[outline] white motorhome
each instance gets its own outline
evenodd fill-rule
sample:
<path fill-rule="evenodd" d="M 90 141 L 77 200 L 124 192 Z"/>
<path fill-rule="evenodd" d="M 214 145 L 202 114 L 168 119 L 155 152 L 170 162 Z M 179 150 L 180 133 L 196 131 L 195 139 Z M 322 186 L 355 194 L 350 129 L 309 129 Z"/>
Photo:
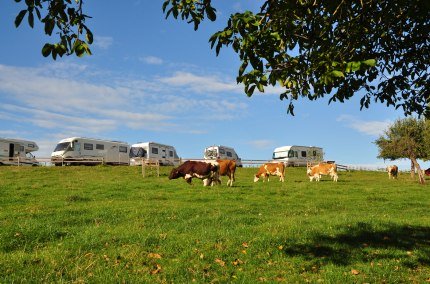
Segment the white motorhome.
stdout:
<path fill-rule="evenodd" d="M 219 145 L 213 145 L 215 146 L 210 146 L 205 148 L 204 153 L 204 159 L 208 160 L 221 159 L 235 160 L 238 167 L 242 167 L 242 162 L 241 158 L 237 155 L 236 151 L 231 147 Z"/>
<path fill-rule="evenodd" d="M 129 165 L 129 143 L 118 141 L 113 141 L 97 139 L 81 137 L 71 137 L 60 140 L 51 155 L 51 162 L 56 165 L 92 165 L 104 163 L 104 164 L 117 165 Z"/>
<path fill-rule="evenodd" d="M 153 160 L 157 160 L 162 165 L 171 165 L 176 166 L 180 164 L 180 159 L 177 154 L 175 147 L 154 142 L 139 142 L 131 146 L 130 153 L 130 165 L 141 165 L 143 159 L 155 161 Z"/>
<path fill-rule="evenodd" d="M 279 147 L 274 149 L 272 157 L 273 160 L 285 162 L 287 166 L 306 166 L 308 162 L 312 163 L 319 162 L 323 161 L 323 150 L 321 147 L 309 146 L 301 146 L 293 145 L 291 146 L 285 146 Z"/>
<path fill-rule="evenodd" d="M 33 141 L 24 140 L 18 139 L 4 138 L 0 138 L 0 165 L 38 165 L 37 161 L 32 153 L 33 152 L 39 149 L 38 145 Z"/>

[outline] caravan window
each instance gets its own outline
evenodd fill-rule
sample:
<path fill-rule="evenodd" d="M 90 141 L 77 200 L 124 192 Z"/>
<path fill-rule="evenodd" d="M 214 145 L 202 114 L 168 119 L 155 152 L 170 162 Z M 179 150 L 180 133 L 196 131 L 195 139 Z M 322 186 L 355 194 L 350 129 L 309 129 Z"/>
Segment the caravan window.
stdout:
<path fill-rule="evenodd" d="M 288 158 L 294 158 L 294 151 L 293 150 L 289 150 L 288 153 Z"/>
<path fill-rule="evenodd" d="M 314 149 L 313 154 L 314 157 L 318 155 L 317 154 L 315 150 Z"/>
<path fill-rule="evenodd" d="M 226 154 L 228 157 L 232 157 L 232 153 L 228 151 L 227 150 Z"/>
<path fill-rule="evenodd" d="M 27 145 L 29 146 L 27 147 L 31 148 L 35 148 L 35 145 L 31 143 Z"/>
<path fill-rule="evenodd" d="M 88 143 L 84 143 L 84 150 L 93 150 L 93 144 Z"/>
<path fill-rule="evenodd" d="M 70 142 L 65 142 L 57 144 L 54 150 L 54 152 L 61 151 L 63 151 L 67 149 L 70 144 Z"/>
<path fill-rule="evenodd" d="M 208 149 L 207 151 L 206 149 L 205 155 L 206 157 L 211 158 L 216 158 L 217 154 L 216 150 L 214 149 Z"/>
<path fill-rule="evenodd" d="M 274 152 L 272 156 L 273 159 L 280 159 L 284 158 L 289 157 L 288 154 L 289 153 L 285 151 L 282 151 L 278 152 Z"/>
<path fill-rule="evenodd" d="M 301 151 L 301 155 L 302 157 L 306 157 L 307 155 L 306 151 Z"/>
<path fill-rule="evenodd" d="M 19 150 L 20 152 L 24 152 L 24 146 L 22 145 L 20 145 Z"/>
<path fill-rule="evenodd" d="M 140 147 L 131 147 L 129 154 L 130 159 L 131 158 L 138 157 L 146 157 L 146 152 L 147 154 L 146 150 Z"/>
<path fill-rule="evenodd" d="M 169 157 L 173 157 L 174 155 L 173 156 L 173 151 L 169 151 Z"/>
<path fill-rule="evenodd" d="M 154 154 L 158 154 L 159 152 L 158 153 L 158 148 L 152 147 L 151 149 L 151 153 Z"/>
<path fill-rule="evenodd" d="M 127 147 L 125 146 L 119 146 L 119 152 L 125 153 L 129 152 L 127 150 Z"/>
<path fill-rule="evenodd" d="M 219 151 L 220 154 L 225 154 L 225 150 L 220 148 Z"/>
<path fill-rule="evenodd" d="M 104 150 L 104 144 L 96 144 L 96 149 L 99 150 Z"/>

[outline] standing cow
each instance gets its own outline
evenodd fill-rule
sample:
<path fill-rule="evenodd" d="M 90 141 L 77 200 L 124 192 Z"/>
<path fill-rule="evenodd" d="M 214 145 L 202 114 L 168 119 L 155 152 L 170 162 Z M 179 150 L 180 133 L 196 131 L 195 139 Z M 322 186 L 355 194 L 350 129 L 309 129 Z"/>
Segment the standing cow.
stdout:
<path fill-rule="evenodd" d="M 176 168 L 173 168 L 169 176 L 169 180 L 178 178 L 183 177 L 189 185 L 191 183 L 193 178 L 195 177 L 203 180 L 204 182 L 203 186 L 207 186 L 213 183 L 210 181 L 219 179 L 218 176 L 219 168 L 217 164 L 203 162 L 197 161 L 187 161 L 183 163 L 183 164 Z"/>
<path fill-rule="evenodd" d="M 266 163 L 262 165 L 261 165 L 258 171 L 254 176 L 254 182 L 260 181 L 259 180 L 261 176 L 263 178 L 263 182 L 267 179 L 268 182 L 269 180 L 270 175 L 277 176 L 279 176 L 281 182 L 284 182 L 284 177 L 285 165 L 282 163 Z"/>
<path fill-rule="evenodd" d="M 396 179 L 398 175 L 398 167 L 395 165 L 389 165 L 388 167 L 387 165 L 387 170 L 389 179 L 394 178 L 392 179 Z"/>
<path fill-rule="evenodd" d="M 232 186 L 235 180 L 236 162 L 233 160 L 224 160 L 218 159 L 217 161 L 219 165 L 219 176 L 226 176 L 228 177 L 227 186 Z M 222 183 L 220 182 L 222 181 L 218 180 L 219 183 Z"/>
<path fill-rule="evenodd" d="M 312 182 L 314 178 L 316 181 L 320 181 L 321 175 L 330 175 L 330 176 L 336 183 L 338 180 L 337 169 L 337 165 L 334 163 L 319 163 L 319 164 L 312 166 L 308 166 L 307 170 L 307 174 L 310 179 L 311 183 Z"/>

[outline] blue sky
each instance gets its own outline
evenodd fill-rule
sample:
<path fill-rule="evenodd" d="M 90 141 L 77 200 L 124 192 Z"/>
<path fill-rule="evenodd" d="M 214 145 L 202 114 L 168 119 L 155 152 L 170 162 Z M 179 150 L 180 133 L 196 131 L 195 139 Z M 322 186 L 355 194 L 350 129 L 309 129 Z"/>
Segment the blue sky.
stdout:
<path fill-rule="evenodd" d="M 80 136 L 126 141 L 131 144 L 141 141 L 153 141 L 175 146 L 179 155 L 184 158 L 202 158 L 204 147 L 216 144 L 232 146 L 243 159 L 270 159 L 274 148 L 286 145 L 311 145 L 323 147 L 326 160 L 334 160 L 340 164 L 384 166 L 393 162 L 377 159 L 377 147 L 373 142 L 395 119 L 403 117 L 403 113 L 379 104 L 372 104 L 370 108 L 360 111 L 359 96 L 345 103 L 328 103 L 328 99 L 313 101 L 297 101 L 294 117 L 285 113 L 288 102 L 279 100 L 280 87 L 270 88 L 249 98 L 243 92 L 243 87 L 236 84 L 236 76 L 239 65 L 238 55 L 225 47 L 217 58 L 208 41 L 210 35 L 224 27 L 229 15 L 239 11 L 258 9 L 262 1 L 215 1 L 218 18 L 217 22 L 204 22 L 197 32 L 193 30 L 193 26 L 179 20 L 165 19 L 161 9 L 162 1 L 134 0 L 121 4 L 117 1 L 105 1 L 99 6 L 93 1 L 85 1 L 85 13 L 94 17 L 87 22 L 94 34 L 93 55 L 80 58 L 73 56 L 53 60 L 42 56 L 41 49 L 44 43 L 53 40 L 45 36 L 41 25 L 37 24 L 32 31 L 24 20 L 21 28 L 14 28 L 14 19 L 24 5 L 13 1 L 2 2 L 2 16 L 0 20 L 0 33 L 3 37 L 0 47 L 0 137 L 22 138 L 36 141 L 40 148 L 36 156 L 49 157 L 57 142 L 65 137 Z M 409 167 L 409 161 L 397 162 Z"/>

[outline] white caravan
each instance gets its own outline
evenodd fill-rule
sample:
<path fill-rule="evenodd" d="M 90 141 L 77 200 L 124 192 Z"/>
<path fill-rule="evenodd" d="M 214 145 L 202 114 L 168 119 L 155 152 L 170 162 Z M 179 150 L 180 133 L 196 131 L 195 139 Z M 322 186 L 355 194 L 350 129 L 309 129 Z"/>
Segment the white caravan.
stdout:
<path fill-rule="evenodd" d="M 235 160 L 238 167 L 242 167 L 242 163 L 241 158 L 240 158 L 232 147 L 218 145 L 218 146 L 213 145 L 215 146 L 210 146 L 205 148 L 204 153 L 204 159 L 209 160 L 220 159 Z"/>
<path fill-rule="evenodd" d="M 119 165 L 123 164 L 128 165 L 129 163 L 129 144 L 125 142 L 96 139 L 81 137 L 71 137 L 60 140 L 51 155 L 51 162 L 57 166 L 62 165 L 92 165 L 104 163 L 104 164 Z"/>
<path fill-rule="evenodd" d="M 308 162 L 313 163 L 319 162 L 323 161 L 323 150 L 321 147 L 309 146 L 298 146 L 294 145 L 292 146 L 285 146 L 279 147 L 274 149 L 272 159 L 278 161 L 282 161 L 288 166 L 306 166 Z"/>
<path fill-rule="evenodd" d="M 39 148 L 35 142 L 26 140 L 5 138 L 0 138 L 0 165 L 30 165 L 34 166 L 39 164 L 38 163 L 34 156 L 31 152 L 37 151 Z"/>
<path fill-rule="evenodd" d="M 176 150 L 173 146 L 167 145 L 162 144 L 154 142 L 139 142 L 131 146 L 130 153 L 130 165 L 141 165 L 142 159 L 151 160 L 157 160 L 162 165 L 167 165 L 176 166 L 180 164 L 180 159 L 177 154 Z"/>

